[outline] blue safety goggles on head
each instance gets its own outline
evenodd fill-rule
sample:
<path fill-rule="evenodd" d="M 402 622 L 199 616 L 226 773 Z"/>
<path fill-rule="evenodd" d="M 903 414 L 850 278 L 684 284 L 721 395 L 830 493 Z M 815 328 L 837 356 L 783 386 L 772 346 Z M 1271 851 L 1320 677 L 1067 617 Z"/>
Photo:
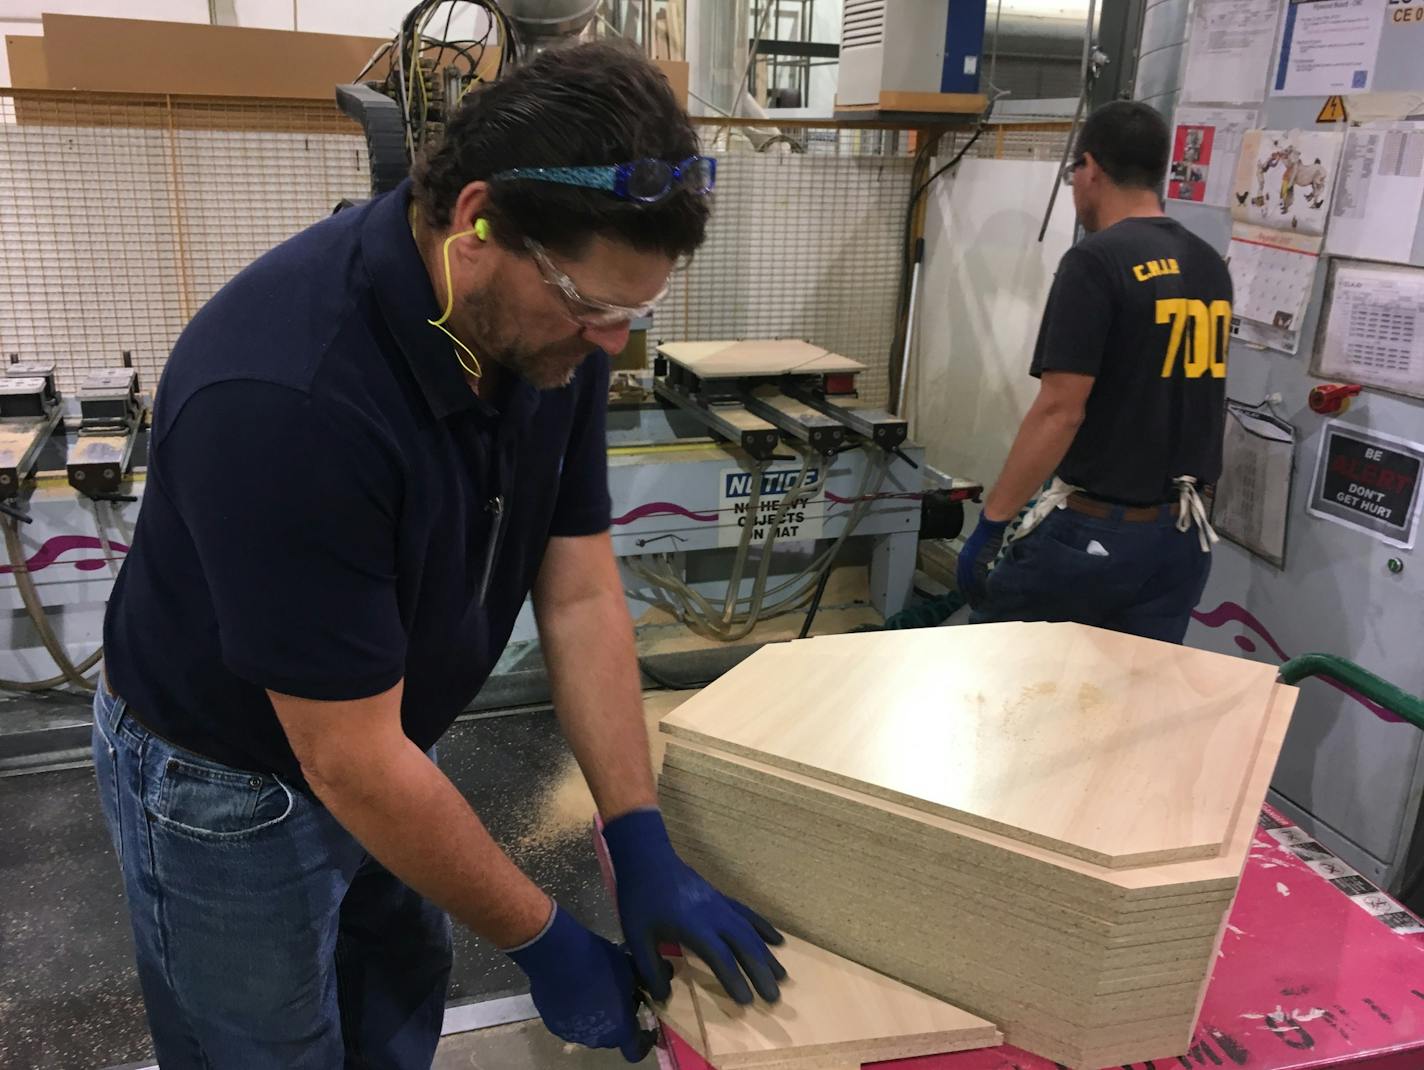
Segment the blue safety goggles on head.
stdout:
<path fill-rule="evenodd" d="M 698 195 L 708 194 L 715 185 L 716 159 L 703 156 L 692 156 L 677 164 L 651 158 L 615 165 L 570 167 L 541 167 L 515 168 L 492 175 L 494 181 L 523 180 L 548 182 L 607 191 L 622 199 L 651 203 L 660 201 L 679 188 Z"/>

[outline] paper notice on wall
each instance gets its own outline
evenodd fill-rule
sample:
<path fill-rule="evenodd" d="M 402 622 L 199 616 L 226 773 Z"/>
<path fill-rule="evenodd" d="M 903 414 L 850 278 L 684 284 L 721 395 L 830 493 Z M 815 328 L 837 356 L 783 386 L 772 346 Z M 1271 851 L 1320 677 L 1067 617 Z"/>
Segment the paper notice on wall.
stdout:
<path fill-rule="evenodd" d="M 1292 353 L 1297 352 L 1300 324 L 1305 314 L 1319 259 L 1319 238 L 1236 224 L 1228 249 L 1227 260 L 1234 287 L 1233 313 L 1238 318 L 1271 328 L 1278 341 L 1275 346 Z M 1274 344 L 1264 340 L 1258 344 Z"/>
<path fill-rule="evenodd" d="M 1195 103 L 1252 104 L 1262 102 L 1273 54 L 1280 5 L 1278 0 L 1198 0 L 1193 8 L 1189 48 L 1181 96 L 1181 101 Z"/>
<path fill-rule="evenodd" d="M 1295 431 L 1289 424 L 1260 409 L 1229 402 L 1223 447 L 1223 467 L 1213 500 L 1212 523 L 1219 533 L 1280 567 L 1284 566 L 1286 533 L 1295 445 Z"/>
<path fill-rule="evenodd" d="M 1167 192 L 1168 199 L 1221 207 L 1228 205 L 1234 180 L 1238 157 L 1245 134 L 1256 125 L 1258 112 L 1251 110 L 1216 109 L 1182 107 L 1177 110 Z"/>
<path fill-rule="evenodd" d="M 1338 188 L 1334 196 L 1326 251 L 1336 255 L 1402 263 L 1410 261 L 1424 197 L 1424 123 L 1400 123 L 1348 130 L 1338 173 Z"/>
<path fill-rule="evenodd" d="M 1333 267 L 1325 329 L 1317 347 L 1315 369 L 1319 375 L 1424 396 L 1424 269 L 1338 262 Z"/>
<path fill-rule="evenodd" d="M 1279 58 L 1272 86 L 1275 96 L 1328 96 L 1334 94 L 1368 92 L 1373 84 L 1383 27 L 1390 0 L 1289 0 L 1282 30 Z"/>
<path fill-rule="evenodd" d="M 1234 221 L 1301 235 L 1323 235 L 1328 220 L 1329 204 L 1344 138 L 1343 132 L 1255 130 L 1245 132 L 1235 173 L 1230 208 Z"/>

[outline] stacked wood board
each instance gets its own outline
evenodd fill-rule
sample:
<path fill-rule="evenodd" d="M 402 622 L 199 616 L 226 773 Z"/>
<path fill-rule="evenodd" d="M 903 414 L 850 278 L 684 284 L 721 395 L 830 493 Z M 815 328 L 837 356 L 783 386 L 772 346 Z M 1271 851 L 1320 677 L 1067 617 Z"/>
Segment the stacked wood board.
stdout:
<path fill-rule="evenodd" d="M 668 736 L 660 788 L 664 813 L 678 849 L 714 883 L 813 943 L 986 1017 L 1003 1028 L 1007 1041 L 1076 1068 L 1094 1068 L 1184 1053 L 1296 695 L 1267 665 L 1076 625 L 1030 623 L 824 637 L 764 648 L 668 716 L 659 727 Z"/>
<path fill-rule="evenodd" d="M 779 1003 L 739 1006 L 730 999 L 706 965 L 692 958 L 676 960 L 671 999 L 659 1010 L 659 1016 L 718 1070 L 836 1070 L 861 1067 L 861 1063 L 953 1052 L 998 1045 L 1003 1038 L 990 1022 L 789 935 L 776 954 L 789 973 Z"/>

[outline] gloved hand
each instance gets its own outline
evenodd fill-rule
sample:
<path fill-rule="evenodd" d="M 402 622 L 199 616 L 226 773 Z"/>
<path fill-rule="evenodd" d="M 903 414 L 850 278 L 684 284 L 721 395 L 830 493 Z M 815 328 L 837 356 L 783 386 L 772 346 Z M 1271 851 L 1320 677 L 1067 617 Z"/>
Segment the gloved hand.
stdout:
<path fill-rule="evenodd" d="M 632 963 L 628 953 L 589 930 L 556 904 L 546 931 L 525 945 L 505 952 L 529 978 L 531 997 L 546 1027 L 560 1039 L 592 1048 L 619 1048 L 629 1062 L 640 1062 L 652 1048 L 657 1034 L 641 1030 L 636 1019 L 637 999 Z"/>
<path fill-rule="evenodd" d="M 746 980 L 768 1003 L 779 999 L 779 983 L 787 974 L 766 945 L 784 942 L 778 931 L 746 906 L 719 893 L 674 853 L 661 814 L 655 808 L 630 812 L 606 824 L 603 834 L 614 869 L 619 911 L 625 938 L 642 984 L 656 1001 L 666 1000 L 670 994 L 671 967 L 657 954 L 659 941 L 674 941 L 706 962 L 731 998 L 741 1004 L 752 1003 L 753 993 Z"/>
<path fill-rule="evenodd" d="M 987 574 L 1004 542 L 1008 521 L 992 521 L 981 512 L 977 526 L 968 538 L 959 554 L 956 572 L 956 582 L 961 595 L 974 607 L 984 598 Z"/>

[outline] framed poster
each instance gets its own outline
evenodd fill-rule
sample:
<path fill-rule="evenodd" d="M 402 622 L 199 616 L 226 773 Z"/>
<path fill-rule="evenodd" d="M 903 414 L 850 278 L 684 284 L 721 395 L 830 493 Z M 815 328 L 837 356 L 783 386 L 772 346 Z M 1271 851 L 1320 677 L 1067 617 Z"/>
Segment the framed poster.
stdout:
<path fill-rule="evenodd" d="M 1412 397 L 1424 397 L 1424 268 L 1330 258 L 1324 306 L 1317 330 L 1312 371 L 1317 376 L 1365 385 Z"/>

